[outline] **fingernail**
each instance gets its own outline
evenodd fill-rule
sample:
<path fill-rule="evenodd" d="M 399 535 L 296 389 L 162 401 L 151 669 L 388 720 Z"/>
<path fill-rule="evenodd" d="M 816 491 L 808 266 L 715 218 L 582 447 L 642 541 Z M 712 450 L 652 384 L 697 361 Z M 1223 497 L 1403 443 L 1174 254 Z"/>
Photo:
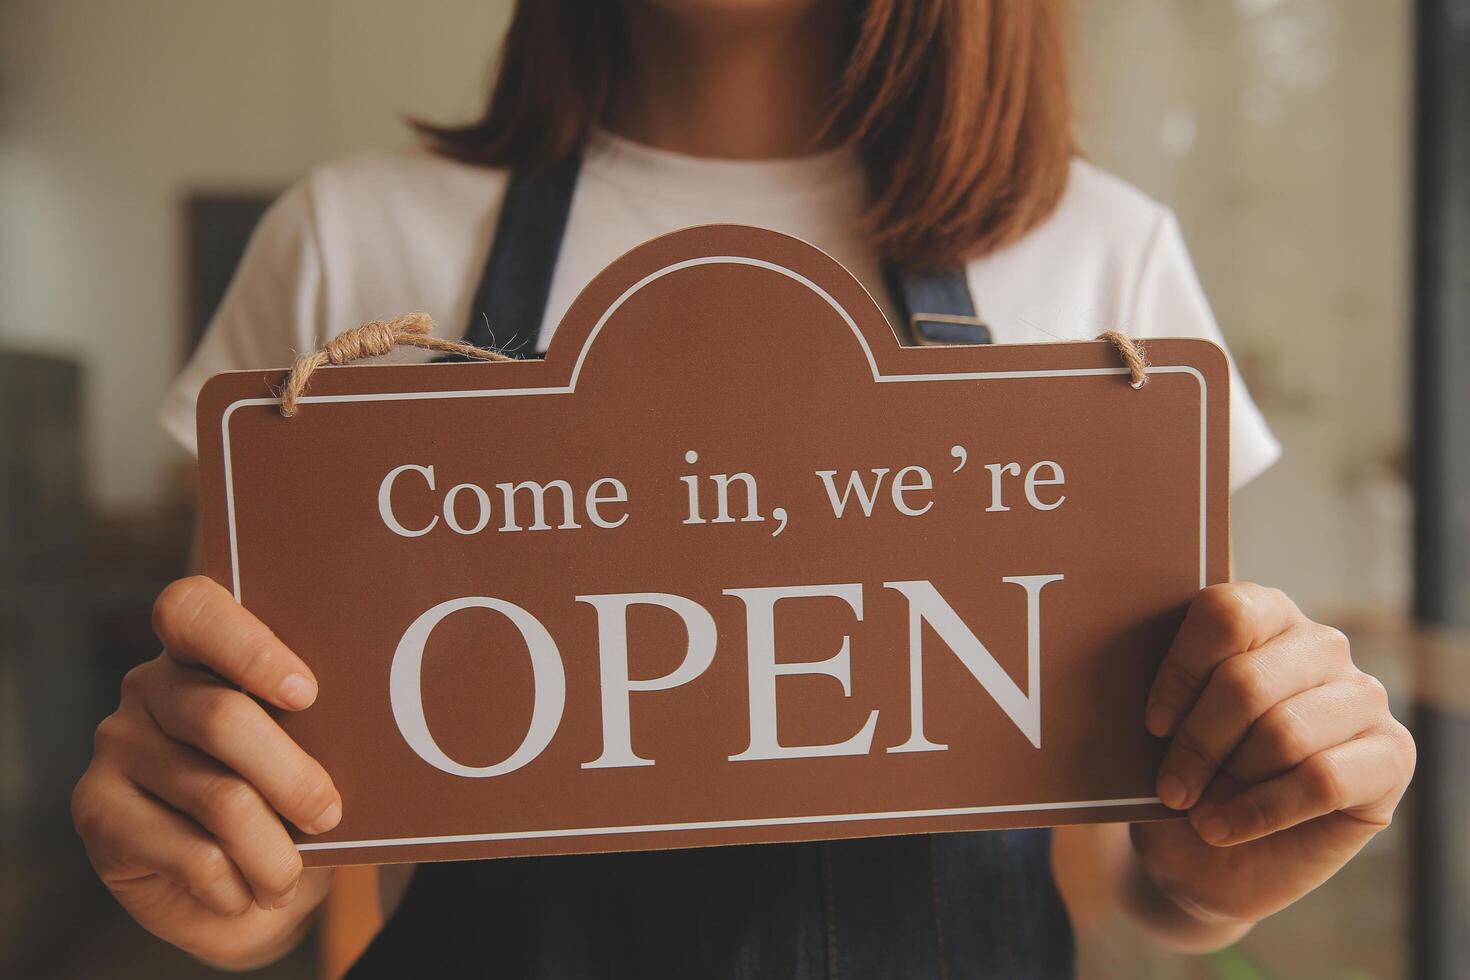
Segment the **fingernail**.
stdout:
<path fill-rule="evenodd" d="M 1163 737 L 1168 734 L 1173 718 L 1173 712 L 1162 704 L 1156 704 L 1149 707 L 1146 714 L 1145 723 L 1147 730 L 1152 734 L 1158 737 Z"/>
<path fill-rule="evenodd" d="M 1187 801 L 1188 790 L 1182 780 L 1171 772 L 1166 772 L 1160 776 L 1157 787 L 1160 800 L 1167 806 L 1173 809 L 1184 809 Z"/>
<path fill-rule="evenodd" d="M 312 823 L 311 833 L 318 834 L 326 832 L 335 827 L 340 821 L 342 813 L 342 808 L 340 800 L 330 803 Z"/>
<path fill-rule="evenodd" d="M 310 706 L 315 700 L 317 692 L 316 685 L 304 675 L 297 673 L 290 674 L 281 682 L 278 693 L 281 700 L 286 706 L 295 709 L 303 709 Z"/>
<path fill-rule="evenodd" d="M 1229 838 L 1230 832 L 1228 824 L 1222 819 L 1216 816 L 1210 816 L 1200 821 L 1197 830 L 1202 839 L 1211 844 L 1218 844 Z"/>

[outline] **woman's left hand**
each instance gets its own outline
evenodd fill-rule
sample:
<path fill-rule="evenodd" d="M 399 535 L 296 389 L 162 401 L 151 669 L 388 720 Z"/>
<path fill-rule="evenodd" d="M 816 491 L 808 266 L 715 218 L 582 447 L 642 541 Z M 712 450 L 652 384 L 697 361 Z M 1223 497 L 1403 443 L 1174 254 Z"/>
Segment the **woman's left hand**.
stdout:
<path fill-rule="evenodd" d="M 1390 820 L 1415 768 L 1415 746 L 1408 730 L 1391 715 L 1384 685 L 1355 666 L 1343 633 L 1309 620 L 1284 593 L 1244 582 L 1208 587 L 1197 596 L 1157 674 L 1147 704 L 1145 723 L 1150 733 L 1171 740 L 1157 778 L 1157 794 L 1168 807 L 1188 812 L 1188 820 L 1133 824 L 1131 830 L 1135 850 L 1152 881 L 1181 908 L 1203 922 L 1254 922 L 1288 905 L 1330 877 Z"/>

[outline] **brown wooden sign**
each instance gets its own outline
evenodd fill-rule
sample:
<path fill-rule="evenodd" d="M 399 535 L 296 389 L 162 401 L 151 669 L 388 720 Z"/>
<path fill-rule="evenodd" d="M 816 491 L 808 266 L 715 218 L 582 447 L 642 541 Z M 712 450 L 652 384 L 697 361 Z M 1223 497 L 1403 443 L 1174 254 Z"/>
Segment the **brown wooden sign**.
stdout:
<path fill-rule="evenodd" d="M 1196 590 L 1228 575 L 1228 373 L 1220 349 L 1200 340 L 1151 340 L 1149 384 L 1135 390 L 1108 343 L 903 348 L 863 286 L 820 250 L 772 232 L 718 225 L 666 235 L 620 258 L 586 288 L 560 325 L 545 361 L 346 367 L 318 371 L 296 417 L 282 419 L 272 392 L 283 376 L 242 371 L 211 379 L 198 405 L 206 568 L 310 664 L 321 683 L 317 704 L 280 722 L 333 776 L 345 799 L 342 823 L 328 835 L 298 838 L 308 864 L 362 863 L 761 842 L 1161 817 L 1152 786 L 1161 748 L 1143 729 L 1143 703 L 1155 669 Z"/>

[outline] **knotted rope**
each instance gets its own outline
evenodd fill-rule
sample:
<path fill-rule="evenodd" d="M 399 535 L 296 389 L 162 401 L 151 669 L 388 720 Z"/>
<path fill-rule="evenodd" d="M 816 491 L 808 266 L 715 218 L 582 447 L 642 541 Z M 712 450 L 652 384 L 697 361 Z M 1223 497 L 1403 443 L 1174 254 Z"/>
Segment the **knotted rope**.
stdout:
<path fill-rule="evenodd" d="M 280 392 L 280 411 L 283 417 L 290 418 L 296 414 L 299 401 L 316 369 L 328 365 L 341 366 L 360 359 L 386 354 L 398 346 L 408 346 L 493 362 L 513 360 L 507 355 L 466 343 L 434 337 L 432 332 L 433 320 L 427 313 L 414 312 L 386 320 L 374 320 L 343 332 L 329 341 L 320 350 L 297 357 Z M 1138 389 L 1147 383 L 1148 362 L 1143 348 L 1132 339 L 1115 329 L 1099 334 L 1098 339 L 1110 342 L 1129 371 L 1131 387 Z"/>
<path fill-rule="evenodd" d="M 1097 339 L 1110 342 L 1129 371 L 1131 385 L 1135 390 L 1143 387 L 1147 382 L 1148 361 L 1144 348 L 1127 335 L 1115 330 L 1108 330 L 1099 335 Z"/>
<path fill-rule="evenodd" d="M 488 361 L 507 361 L 513 359 L 504 354 L 466 343 L 434 337 L 432 333 L 433 322 L 428 313 L 416 312 L 399 316 L 389 320 L 374 320 L 343 332 L 326 343 L 321 349 L 297 358 L 279 394 L 281 415 L 289 419 L 296 414 L 298 403 L 315 371 L 326 365 L 341 366 L 363 358 L 383 355 L 400 346 L 407 346 Z"/>

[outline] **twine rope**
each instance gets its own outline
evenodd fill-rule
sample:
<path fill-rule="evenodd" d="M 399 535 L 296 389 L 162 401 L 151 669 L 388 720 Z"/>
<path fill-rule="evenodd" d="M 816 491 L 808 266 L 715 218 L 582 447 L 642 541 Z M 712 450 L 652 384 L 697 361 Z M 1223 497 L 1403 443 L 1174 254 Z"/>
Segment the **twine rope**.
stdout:
<path fill-rule="evenodd" d="M 340 366 L 365 358 L 386 354 L 398 346 L 407 346 L 493 362 L 513 360 L 505 354 L 457 341 L 432 336 L 433 321 L 428 313 L 414 312 L 386 320 L 373 320 L 345 331 L 329 341 L 320 349 L 297 358 L 279 394 L 281 415 L 289 419 L 297 413 L 299 401 L 316 369 L 327 365 Z M 1111 343 L 1129 372 L 1130 385 L 1137 390 L 1147 383 L 1148 360 L 1142 346 L 1126 335 L 1116 330 L 1107 330 L 1097 338 Z"/>
<path fill-rule="evenodd" d="M 326 365 L 340 366 L 365 358 L 386 354 L 396 347 L 406 346 L 493 362 L 513 360 L 505 354 L 458 341 L 444 339 L 432 336 L 433 321 L 429 314 L 415 311 L 389 320 L 374 320 L 347 330 L 330 340 L 320 349 L 297 358 L 280 392 L 280 411 L 283 417 L 290 418 L 298 412 L 298 403 L 315 371 Z"/>
<path fill-rule="evenodd" d="M 1145 350 L 1135 340 L 1116 330 L 1108 330 L 1099 335 L 1097 339 L 1110 342 L 1129 371 L 1130 384 L 1133 389 L 1142 388 L 1148 381 L 1148 362 Z"/>

